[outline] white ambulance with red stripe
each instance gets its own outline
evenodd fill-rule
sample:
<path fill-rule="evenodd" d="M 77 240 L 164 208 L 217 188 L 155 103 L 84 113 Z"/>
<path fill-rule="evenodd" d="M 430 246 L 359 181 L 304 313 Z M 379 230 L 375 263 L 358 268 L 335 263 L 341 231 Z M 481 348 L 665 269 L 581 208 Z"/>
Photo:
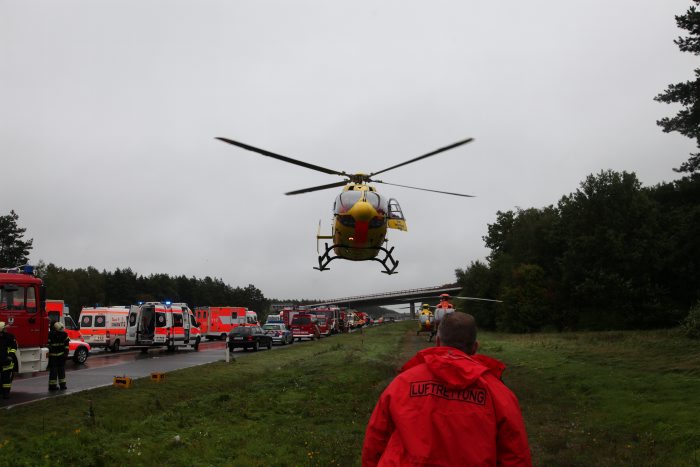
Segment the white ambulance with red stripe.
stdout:
<path fill-rule="evenodd" d="M 201 333 L 194 314 L 185 303 L 157 302 L 148 302 L 142 304 L 131 306 L 128 312 L 128 318 L 126 326 L 126 332 L 125 345 L 139 347 L 145 351 L 152 347 L 166 347 L 171 350 L 181 347 L 197 350 L 201 341 Z"/>
<path fill-rule="evenodd" d="M 126 327 L 130 307 L 126 306 L 113 306 L 111 307 L 84 307 L 81 311 L 79 319 L 80 333 L 85 342 L 89 343 L 91 347 L 103 347 L 116 352 L 125 344 L 126 336 Z"/>

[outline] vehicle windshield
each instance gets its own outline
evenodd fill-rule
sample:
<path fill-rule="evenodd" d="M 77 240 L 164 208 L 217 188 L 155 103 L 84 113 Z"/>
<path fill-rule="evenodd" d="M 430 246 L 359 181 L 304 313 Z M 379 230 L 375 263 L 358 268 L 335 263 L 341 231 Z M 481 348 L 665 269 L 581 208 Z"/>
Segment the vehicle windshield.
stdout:
<path fill-rule="evenodd" d="M 66 329 L 71 330 L 78 330 L 78 327 L 71 316 L 66 316 L 64 317 L 65 325 Z"/>
<path fill-rule="evenodd" d="M 29 312 L 36 312 L 36 307 L 35 292 L 33 287 L 15 286 L 11 284 L 0 286 L 0 310 L 25 310 Z"/>
<path fill-rule="evenodd" d="M 386 215 L 388 208 L 388 200 L 377 193 L 368 191 L 366 197 L 367 200 L 378 212 L 380 214 Z"/>
<path fill-rule="evenodd" d="M 234 328 L 229 332 L 232 334 L 245 335 L 249 335 L 251 331 L 251 327 L 241 326 L 239 326 Z"/>
<path fill-rule="evenodd" d="M 362 195 L 362 191 L 344 191 L 337 197 L 334 206 L 334 214 L 343 214 L 347 212 L 355 203 L 361 199 Z"/>
<path fill-rule="evenodd" d="M 310 324 L 311 322 L 310 318 L 308 317 L 294 317 L 292 321 L 292 324 L 299 325 L 303 325 Z"/>
<path fill-rule="evenodd" d="M 263 326 L 264 331 L 265 330 L 281 330 L 282 328 L 282 326 L 278 324 L 267 324 Z"/>

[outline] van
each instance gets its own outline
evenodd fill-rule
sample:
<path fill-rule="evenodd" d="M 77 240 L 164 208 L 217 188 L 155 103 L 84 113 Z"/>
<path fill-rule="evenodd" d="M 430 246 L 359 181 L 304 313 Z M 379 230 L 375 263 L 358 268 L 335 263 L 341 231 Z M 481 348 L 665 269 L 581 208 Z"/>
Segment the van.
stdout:
<path fill-rule="evenodd" d="M 149 302 L 138 305 L 131 306 L 128 312 L 128 321 L 126 327 L 126 345 L 141 347 L 142 351 L 146 351 L 151 347 L 166 347 L 172 351 L 179 347 L 184 347 L 198 350 L 201 339 L 201 333 L 194 314 L 185 303 L 155 302 Z"/>
<path fill-rule="evenodd" d="M 82 338 L 92 347 L 101 347 L 117 352 L 126 342 L 126 327 L 129 310 L 129 306 L 113 306 L 111 307 L 84 307 L 81 311 L 79 319 L 80 331 Z"/>

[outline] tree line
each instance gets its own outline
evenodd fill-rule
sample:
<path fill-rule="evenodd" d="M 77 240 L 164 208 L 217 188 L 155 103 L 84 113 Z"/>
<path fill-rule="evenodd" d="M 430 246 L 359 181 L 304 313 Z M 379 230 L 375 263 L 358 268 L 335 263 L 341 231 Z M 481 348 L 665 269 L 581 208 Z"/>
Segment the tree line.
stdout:
<path fill-rule="evenodd" d="M 185 302 L 192 308 L 199 306 L 220 306 L 224 305 L 241 306 L 256 311 L 260 319 L 264 319 L 270 303 L 259 289 L 251 284 L 245 287 L 233 287 L 216 278 L 206 277 L 202 279 L 183 276 L 172 276 L 165 274 L 138 275 L 129 268 L 112 271 L 100 271 L 93 267 L 73 269 L 67 269 L 51 264 L 46 265 L 40 263 L 37 268 L 37 273 L 47 285 L 47 299 L 63 299 L 71 308 L 71 314 L 77 316 L 83 306 L 130 305 L 140 302 L 157 301 Z"/>
<path fill-rule="evenodd" d="M 603 329 L 642 328 L 677 325 L 687 313 L 684 326 L 688 335 L 700 334 L 700 191 L 700 153 L 691 153 L 687 161 L 673 171 L 686 175 L 678 181 L 643 188 L 634 173 L 605 171 L 587 177 L 576 192 L 561 198 L 556 206 L 499 211 L 484 240 L 492 251 L 485 262 L 478 261 L 456 271 L 457 279 L 468 295 L 503 299 L 503 305 L 470 304 L 469 308 L 483 327 L 524 332 L 547 328 L 566 329 Z M 695 68 L 693 80 L 669 85 L 665 91 L 654 98 L 657 102 L 681 105 L 675 116 L 662 118 L 656 122 L 664 132 L 675 132 L 695 140 L 700 150 L 700 68 Z M 700 0 L 692 0 L 686 13 L 675 16 L 676 25 L 688 34 L 673 41 L 681 51 L 700 56 Z"/>
<path fill-rule="evenodd" d="M 502 299 L 503 305 L 469 304 L 469 308 L 483 327 L 521 332 L 548 329 L 609 329 L 646 328 L 678 325 L 692 304 L 700 298 L 700 172 L 672 182 L 644 189 L 634 173 L 607 171 L 587 177 L 575 192 L 561 198 L 557 204 L 542 208 L 518 209 L 497 213 L 495 222 L 489 225 L 484 241 L 491 252 L 485 262 L 477 261 L 456 272 L 458 282 L 464 289 L 465 295 Z"/>

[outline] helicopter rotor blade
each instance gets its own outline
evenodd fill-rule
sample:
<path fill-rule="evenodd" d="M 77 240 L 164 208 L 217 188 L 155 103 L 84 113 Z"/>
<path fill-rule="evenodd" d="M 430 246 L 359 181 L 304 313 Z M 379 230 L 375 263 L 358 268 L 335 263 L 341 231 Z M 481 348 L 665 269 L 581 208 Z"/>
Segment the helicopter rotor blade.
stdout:
<path fill-rule="evenodd" d="M 423 188 L 416 187 L 385 182 L 377 180 L 372 180 L 372 182 L 377 183 L 395 186 L 424 191 L 426 191 L 444 194 L 457 196 L 464 197 L 475 197 L 474 195 L 470 195 L 450 192 L 443 191 Z"/>
<path fill-rule="evenodd" d="M 241 148 L 266 156 L 279 160 L 303 167 L 328 174 L 335 175 L 346 176 L 345 172 L 341 172 L 319 166 L 281 155 L 262 149 L 229 139 L 221 137 L 216 137 L 216 139 Z"/>
<path fill-rule="evenodd" d="M 285 193 L 285 195 L 293 195 L 323 190 L 343 186 L 347 184 L 347 181 L 340 181 L 342 182 L 337 182 L 325 185 L 318 186 L 297 190 Z"/>
<path fill-rule="evenodd" d="M 368 176 L 371 177 L 402 166 L 418 161 L 460 146 L 471 142 L 474 138 L 469 138 L 458 142 L 423 155 L 419 156 L 415 158 L 379 171 L 373 173 Z"/>
<path fill-rule="evenodd" d="M 470 297 L 458 296 L 454 296 L 456 297 L 450 297 L 452 298 L 465 300 L 482 301 L 494 302 L 499 303 L 504 303 L 500 300 L 486 299 L 482 298 Z"/>

